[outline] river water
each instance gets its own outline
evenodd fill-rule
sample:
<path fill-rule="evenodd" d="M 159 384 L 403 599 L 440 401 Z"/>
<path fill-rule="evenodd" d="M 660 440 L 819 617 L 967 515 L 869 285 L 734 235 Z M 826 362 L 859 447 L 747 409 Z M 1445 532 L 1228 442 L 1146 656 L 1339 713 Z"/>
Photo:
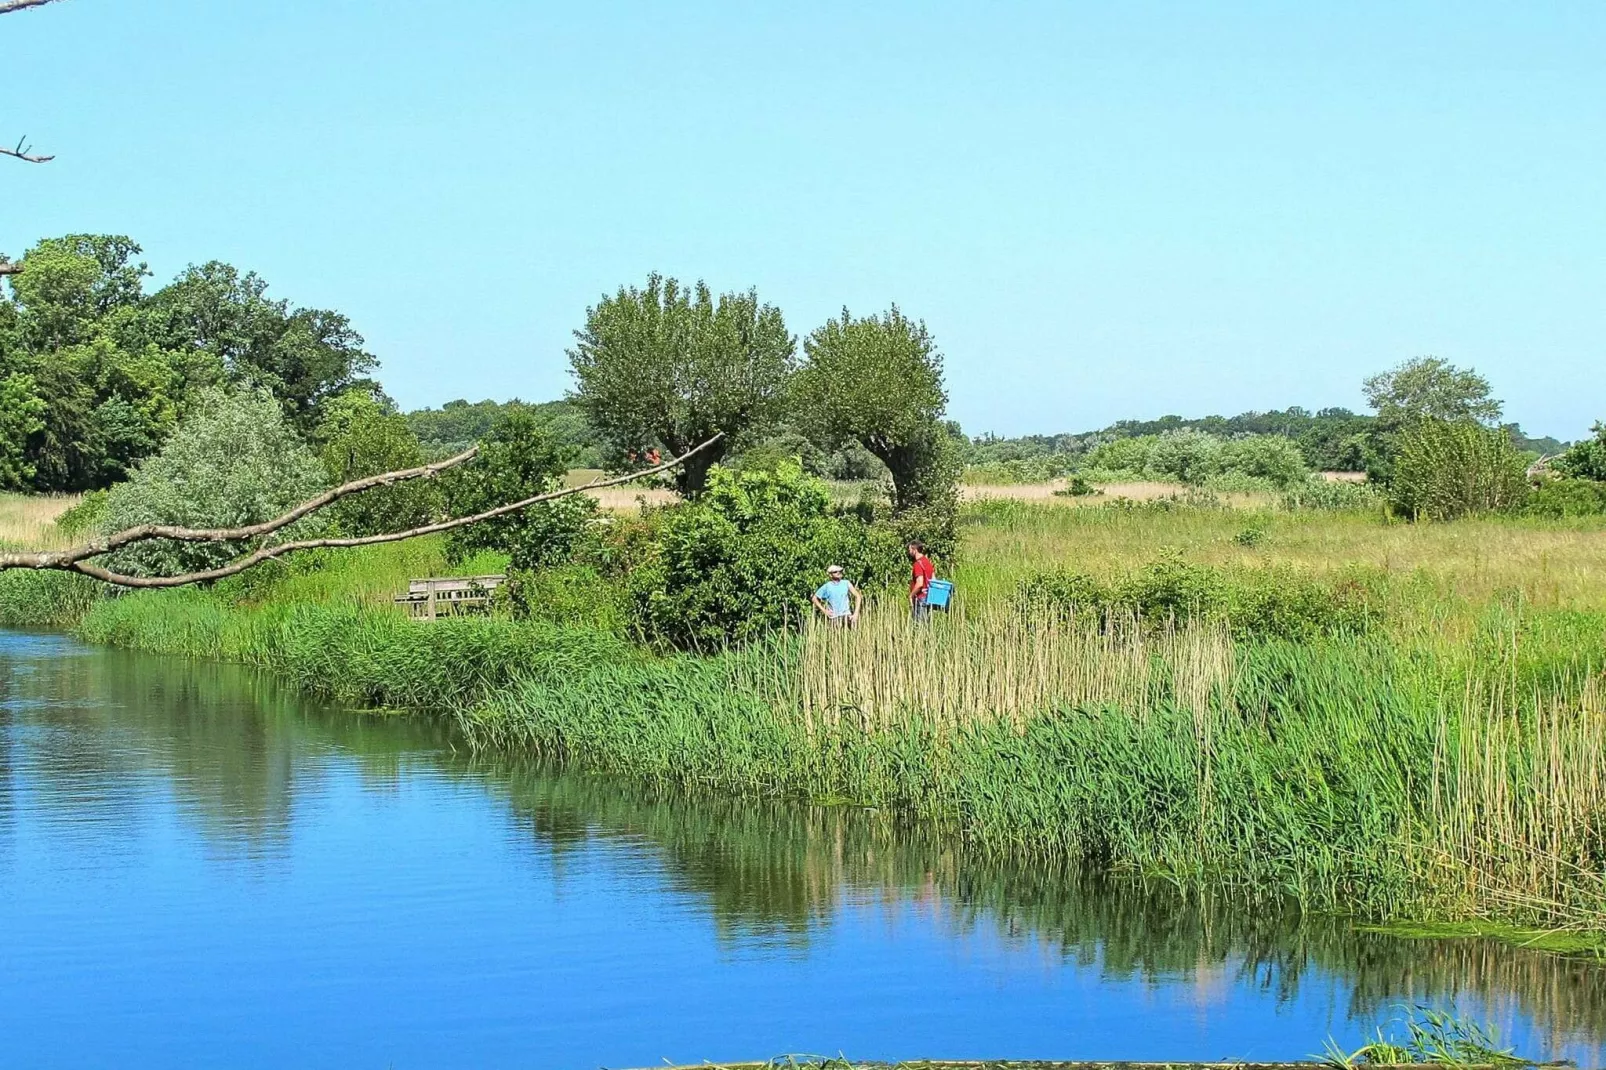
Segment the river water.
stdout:
<path fill-rule="evenodd" d="M 1405 1003 L 1457 1009 L 1493 1023 L 1526 1054 L 1600 1063 L 1606 1034 L 1606 969 L 1488 943 L 1414 941 L 1356 931 L 1338 922 L 1185 901 L 1169 893 L 977 858 L 884 814 L 839 808 L 681 797 L 614 781 L 466 754 L 437 723 L 320 707 L 250 670 L 90 648 L 61 637 L 0 632 L 0 1065 L 35 1067 L 620 1067 L 808 1053 L 903 1057 L 1296 1059 L 1319 1051 L 1329 1035 L 1348 1045 Z"/>

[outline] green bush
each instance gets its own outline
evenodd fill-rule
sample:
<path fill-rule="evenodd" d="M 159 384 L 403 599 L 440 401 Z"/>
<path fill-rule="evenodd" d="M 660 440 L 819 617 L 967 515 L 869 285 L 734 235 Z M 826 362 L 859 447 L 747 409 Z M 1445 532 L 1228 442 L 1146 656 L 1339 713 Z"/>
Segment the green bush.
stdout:
<path fill-rule="evenodd" d="M 1382 500 L 1372 484 L 1329 480 L 1313 474 L 1304 482 L 1285 491 L 1280 500 L 1281 507 L 1287 510 L 1361 510 L 1377 507 Z"/>
<path fill-rule="evenodd" d="M 1100 495 L 1104 492 L 1098 488 L 1081 475 L 1074 475 L 1068 480 L 1067 485 L 1052 492 L 1055 496 L 1070 497 L 1083 497 Z"/>
<path fill-rule="evenodd" d="M 1519 508 L 1527 494 L 1526 465 L 1504 429 L 1488 428 L 1475 423 L 1421 419 L 1402 432 L 1389 489 L 1390 504 L 1398 513 L 1416 519 L 1445 520 Z"/>
<path fill-rule="evenodd" d="M 85 616 L 107 589 L 103 584 L 80 575 L 56 571 L 19 569 L 0 572 L 0 627 L 72 627 Z"/>
<path fill-rule="evenodd" d="M 902 569 L 901 547 L 892 530 L 832 507 L 823 484 L 804 475 L 796 464 L 786 464 L 771 472 L 733 472 L 718 467 L 711 472 L 708 488 L 701 500 L 658 511 L 647 519 L 619 526 L 610 545 L 611 565 L 629 593 L 636 627 L 648 638 L 683 647 L 711 649 L 801 622 L 809 611 L 809 596 L 822 581 L 827 564 L 840 564 L 861 588 L 878 585 Z"/>
<path fill-rule="evenodd" d="M 381 473 L 416 467 L 424 463 L 422 449 L 405 416 L 386 408 L 367 391 L 351 391 L 325 403 L 325 413 L 315 435 L 330 483 L 337 485 Z M 440 511 L 439 485 L 429 480 L 413 480 L 386 487 L 379 487 L 343 499 L 326 511 L 331 524 L 343 535 L 358 536 L 405 530 L 427 523 Z"/>
<path fill-rule="evenodd" d="M 527 409 L 507 409 L 495 419 L 476 459 L 444 476 L 445 496 L 451 516 L 470 515 L 559 488 L 572 451 L 558 443 L 543 423 Z M 515 569 L 533 569 L 565 561 L 573 555 L 599 508 L 593 498 L 580 494 L 525 508 L 521 511 L 451 531 L 447 540 L 447 555 L 454 563 L 484 549 L 510 553 Z"/>
<path fill-rule="evenodd" d="M 79 502 L 58 516 L 55 522 L 57 529 L 69 537 L 76 537 L 101 531 L 107 508 L 108 492 L 104 490 L 88 492 Z"/>
<path fill-rule="evenodd" d="M 213 391 L 203 396 L 196 411 L 180 425 L 161 451 L 142 462 L 130 480 L 109 489 L 101 525 L 108 532 L 145 524 L 171 524 L 195 527 L 233 527 L 269 521 L 327 486 L 324 468 L 284 417 L 281 403 L 267 392 L 246 391 L 230 394 Z M 132 545 L 108 557 L 113 567 L 138 575 L 172 574 L 220 566 L 243 551 L 239 544 L 189 543 L 156 540 Z M 317 529 L 316 518 L 309 518 L 279 534 L 292 538 Z"/>
<path fill-rule="evenodd" d="M 1557 471 L 1574 478 L 1591 480 L 1599 482 L 1606 481 L 1606 422 L 1598 422 L 1592 426 L 1593 438 L 1576 443 L 1554 461 L 1554 465 Z"/>
<path fill-rule="evenodd" d="M 1075 570 L 1047 570 L 1027 577 L 1017 588 L 1016 604 L 1027 615 L 1059 614 L 1096 621 L 1104 627 L 1140 620 L 1155 625 L 1201 621 L 1222 621 L 1237 638 L 1299 640 L 1340 633 L 1357 634 L 1366 630 L 1378 614 L 1366 586 L 1351 577 L 1332 584 L 1282 568 L 1234 572 L 1186 561 L 1170 553 L 1139 570 L 1108 582 Z"/>
<path fill-rule="evenodd" d="M 1523 509 L 1525 515 L 1555 519 L 1606 514 L 1606 483 L 1587 479 L 1557 479 L 1544 482 L 1529 495 Z"/>
<path fill-rule="evenodd" d="M 583 627 L 623 637 L 628 633 L 626 594 L 596 568 L 590 565 L 570 564 L 544 569 L 510 570 L 507 583 L 498 593 L 518 619 L 550 622 L 559 625 Z"/>
<path fill-rule="evenodd" d="M 1208 485 L 1227 491 L 1280 489 L 1298 486 L 1308 478 L 1309 471 L 1297 446 L 1290 439 L 1279 435 L 1247 435 L 1229 438 L 1193 429 L 1182 429 L 1161 434 L 1120 438 L 1097 446 L 1088 456 L 1083 470 L 1117 477 L 1176 482 L 1197 486 Z"/>

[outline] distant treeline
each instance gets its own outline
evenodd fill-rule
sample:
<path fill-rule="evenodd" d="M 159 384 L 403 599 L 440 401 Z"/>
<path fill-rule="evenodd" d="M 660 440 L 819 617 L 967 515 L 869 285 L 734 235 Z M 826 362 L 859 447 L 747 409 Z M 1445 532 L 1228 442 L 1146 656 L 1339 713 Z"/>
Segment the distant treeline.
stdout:
<path fill-rule="evenodd" d="M 1292 440 L 1311 469 L 1319 471 L 1369 471 L 1379 463 L 1379 418 L 1336 407 L 1313 412 L 1296 406 L 1281 411 L 1249 412 L 1230 417 L 1212 415 L 1196 418 L 1168 415 L 1152 420 L 1123 420 L 1095 431 L 1003 437 L 991 434 L 967 437 L 956 423 L 950 423 L 967 465 L 977 466 L 1083 457 L 1100 446 L 1122 439 L 1195 431 L 1230 438 L 1253 435 L 1272 435 Z M 567 399 L 532 404 L 516 399 L 507 402 L 452 400 L 438 409 L 426 408 L 406 413 L 408 422 L 428 453 L 444 455 L 464 448 L 483 437 L 498 414 L 518 407 L 538 415 L 556 441 L 574 450 L 576 467 L 603 467 L 607 458 L 604 445 L 576 405 Z M 877 476 L 874 458 L 856 455 L 836 456 L 822 453 L 797 435 L 785 432 L 749 449 L 748 453 L 788 452 L 801 456 L 806 469 L 827 477 L 857 479 Z M 1568 445 L 1552 437 L 1529 438 L 1516 423 L 1504 426 L 1517 449 L 1541 456 L 1555 456 Z"/>
<path fill-rule="evenodd" d="M 1152 420 L 1121 420 L 1097 431 L 1012 437 L 985 435 L 969 439 L 968 464 L 985 464 L 1083 454 L 1113 440 L 1194 430 L 1224 437 L 1251 435 L 1275 435 L 1293 440 L 1310 468 L 1320 471 L 1368 471 L 1375 467 L 1382 452 L 1378 437 L 1382 430 L 1378 417 L 1335 407 L 1314 412 L 1295 406 L 1281 411 L 1247 412 L 1231 417 L 1215 415 L 1193 418 L 1169 415 Z M 1547 457 L 1561 453 L 1568 444 L 1551 437 L 1529 438 L 1516 423 L 1504 425 L 1516 449 Z"/>

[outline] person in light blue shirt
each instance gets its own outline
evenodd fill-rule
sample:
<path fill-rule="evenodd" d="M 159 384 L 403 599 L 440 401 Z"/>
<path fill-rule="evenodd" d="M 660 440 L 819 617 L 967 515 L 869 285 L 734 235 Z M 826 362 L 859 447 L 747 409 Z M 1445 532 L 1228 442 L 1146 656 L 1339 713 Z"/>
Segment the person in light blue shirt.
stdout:
<path fill-rule="evenodd" d="M 827 570 L 827 582 L 818 588 L 812 598 L 813 605 L 834 626 L 850 626 L 857 622 L 862 599 L 861 591 L 852 583 L 844 578 L 844 569 L 838 565 L 830 565 Z"/>

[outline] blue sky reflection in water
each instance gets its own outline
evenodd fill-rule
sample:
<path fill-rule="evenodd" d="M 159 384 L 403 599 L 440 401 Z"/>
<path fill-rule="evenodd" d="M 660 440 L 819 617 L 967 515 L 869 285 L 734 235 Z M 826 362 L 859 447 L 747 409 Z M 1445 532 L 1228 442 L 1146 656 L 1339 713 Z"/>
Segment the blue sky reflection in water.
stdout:
<path fill-rule="evenodd" d="M 881 814 L 713 800 L 691 803 L 619 783 L 455 754 L 438 727 L 316 708 L 248 671 L 83 648 L 63 639 L 0 633 L 0 1047 L 14 1066 L 620 1066 L 840 1050 L 863 1057 L 958 1056 L 1281 1058 L 1316 1052 L 1329 1032 L 1348 1042 L 1402 999 L 1420 998 L 1494 1018 L 1524 1050 L 1598 1061 L 1606 1022 L 1606 975 L 1598 968 L 1491 945 L 1418 943 L 1352 933 L 1337 924 L 1209 910 L 1036 871 L 967 860 L 950 844 L 898 830 Z"/>

